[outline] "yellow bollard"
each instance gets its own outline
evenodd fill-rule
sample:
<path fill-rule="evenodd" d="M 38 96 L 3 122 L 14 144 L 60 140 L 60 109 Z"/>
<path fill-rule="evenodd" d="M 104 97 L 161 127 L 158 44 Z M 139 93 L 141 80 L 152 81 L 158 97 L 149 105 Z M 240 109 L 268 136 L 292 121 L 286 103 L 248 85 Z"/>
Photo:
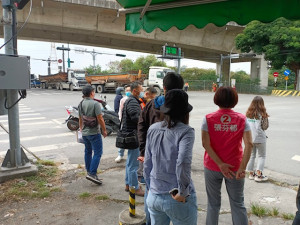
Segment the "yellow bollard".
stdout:
<path fill-rule="evenodd" d="M 135 187 L 130 187 L 129 190 L 129 210 L 127 209 L 122 211 L 119 215 L 119 225 L 145 225 L 146 221 L 146 216 L 144 211 L 135 208 Z"/>
<path fill-rule="evenodd" d="M 135 187 L 130 187 L 129 190 L 129 213 L 130 217 L 135 217 Z"/>

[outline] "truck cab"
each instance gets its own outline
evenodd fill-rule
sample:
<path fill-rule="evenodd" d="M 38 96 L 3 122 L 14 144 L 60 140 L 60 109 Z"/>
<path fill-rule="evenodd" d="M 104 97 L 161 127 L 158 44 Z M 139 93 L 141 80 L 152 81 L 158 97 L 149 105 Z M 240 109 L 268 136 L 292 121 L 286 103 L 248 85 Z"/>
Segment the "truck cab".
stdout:
<path fill-rule="evenodd" d="M 85 79 L 85 76 L 86 72 L 82 70 L 68 70 L 68 78 L 69 88 L 71 91 L 76 90 L 81 90 L 87 83 Z"/>
<path fill-rule="evenodd" d="M 151 66 L 149 69 L 148 81 L 147 86 L 152 86 L 156 88 L 157 90 L 157 94 L 160 95 L 163 91 L 163 80 L 165 76 L 168 72 L 174 72 L 174 70 L 172 70 L 169 68 L 165 67 Z"/>

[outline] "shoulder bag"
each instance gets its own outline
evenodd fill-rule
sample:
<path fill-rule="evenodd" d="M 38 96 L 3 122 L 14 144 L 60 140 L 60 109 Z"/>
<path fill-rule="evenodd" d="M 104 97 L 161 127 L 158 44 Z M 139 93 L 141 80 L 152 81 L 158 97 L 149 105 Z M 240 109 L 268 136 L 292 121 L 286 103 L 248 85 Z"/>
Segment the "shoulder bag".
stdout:
<path fill-rule="evenodd" d="M 98 122 L 96 117 L 91 117 L 84 115 L 83 109 L 82 106 L 83 99 L 80 103 L 81 113 L 82 115 L 83 125 L 87 127 L 93 128 L 98 126 Z"/>
<path fill-rule="evenodd" d="M 122 131 L 122 128 L 121 128 L 124 116 L 123 115 L 120 124 L 119 131 L 117 132 L 116 143 L 116 147 L 123 149 L 135 149 L 139 147 L 139 144 L 137 134 L 137 130 L 134 130 L 130 132 Z M 128 102 L 131 100 L 128 100 L 128 101 L 124 107 L 125 113 L 127 113 L 127 108 Z"/>

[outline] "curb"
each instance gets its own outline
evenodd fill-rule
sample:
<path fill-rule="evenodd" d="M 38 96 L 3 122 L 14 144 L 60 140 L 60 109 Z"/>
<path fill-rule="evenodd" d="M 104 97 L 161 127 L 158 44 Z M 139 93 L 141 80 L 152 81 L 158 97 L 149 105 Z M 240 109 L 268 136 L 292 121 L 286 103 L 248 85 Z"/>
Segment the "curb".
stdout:
<path fill-rule="evenodd" d="M 290 95 L 291 96 L 300 96 L 300 91 L 291 90 L 287 91 L 289 90 L 272 90 L 271 96 L 272 95 L 277 96 L 281 96 L 285 97 Z"/>

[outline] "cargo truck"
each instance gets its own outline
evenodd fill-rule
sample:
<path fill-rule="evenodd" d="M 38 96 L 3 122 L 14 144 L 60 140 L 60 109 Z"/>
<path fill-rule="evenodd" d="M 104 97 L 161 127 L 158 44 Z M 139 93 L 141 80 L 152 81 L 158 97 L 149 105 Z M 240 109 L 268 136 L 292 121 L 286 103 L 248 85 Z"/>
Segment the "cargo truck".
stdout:
<path fill-rule="evenodd" d="M 40 87 L 44 89 L 51 88 L 55 88 L 59 90 L 67 89 L 72 91 L 75 90 L 81 90 L 86 84 L 87 86 L 87 82 L 85 79 L 85 71 L 77 70 L 70 70 L 70 69 L 66 72 L 60 72 L 56 74 L 50 75 L 39 75 L 39 79 L 41 83 Z"/>
<path fill-rule="evenodd" d="M 156 88 L 159 96 L 163 90 L 163 79 L 167 72 L 171 72 L 172 70 L 166 67 L 159 67 L 153 66 L 149 68 L 149 75 L 143 74 L 142 75 L 141 70 L 138 72 L 119 73 L 105 74 L 94 75 L 86 74 L 85 78 L 87 82 L 93 86 L 97 93 L 102 93 L 108 91 L 114 91 L 118 87 L 122 87 L 129 84 L 133 82 L 139 82 L 145 86 L 152 86 Z"/>
<path fill-rule="evenodd" d="M 88 74 L 86 74 L 85 78 L 88 83 L 99 93 L 103 93 L 107 91 L 113 91 L 118 87 L 122 87 L 133 82 L 139 82 L 143 83 L 145 78 L 146 78 L 146 75 L 141 73 L 141 70 L 137 71 L 133 71 L 126 73 L 121 73 L 101 74 L 94 75 Z"/>

